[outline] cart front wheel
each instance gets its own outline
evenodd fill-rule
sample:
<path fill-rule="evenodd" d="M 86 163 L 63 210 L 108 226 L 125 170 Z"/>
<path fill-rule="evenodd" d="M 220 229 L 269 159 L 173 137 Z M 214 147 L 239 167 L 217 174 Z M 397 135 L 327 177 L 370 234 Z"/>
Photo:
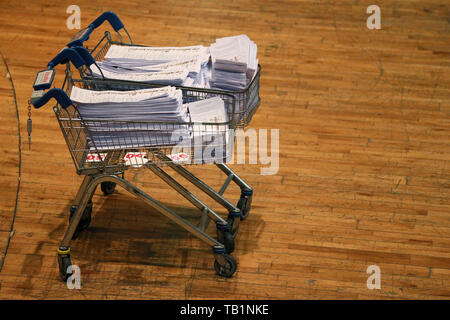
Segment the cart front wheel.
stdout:
<path fill-rule="evenodd" d="M 235 272 L 237 268 L 237 262 L 231 255 L 227 254 L 221 254 L 219 258 L 218 256 L 215 261 L 214 266 L 216 273 L 220 276 L 228 278 L 232 277 Z"/>
<path fill-rule="evenodd" d="M 113 193 L 115 189 L 116 185 L 116 183 L 107 181 L 101 183 L 101 189 L 105 195 L 109 195 Z"/>

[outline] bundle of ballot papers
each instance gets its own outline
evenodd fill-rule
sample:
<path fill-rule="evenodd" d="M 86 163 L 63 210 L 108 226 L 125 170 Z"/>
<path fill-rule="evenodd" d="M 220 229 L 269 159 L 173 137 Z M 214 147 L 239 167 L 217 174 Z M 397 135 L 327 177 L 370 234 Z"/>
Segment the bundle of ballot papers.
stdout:
<path fill-rule="evenodd" d="M 111 45 L 102 61 L 97 61 L 97 66 L 91 64 L 91 70 L 94 76 L 114 79 L 173 85 L 178 85 L 205 88 L 212 88 L 228 90 L 240 90 L 245 89 L 256 74 L 258 64 L 256 44 L 245 35 L 217 39 L 210 47 L 201 46 L 175 47 L 157 47 L 135 46 Z"/>
<path fill-rule="evenodd" d="M 203 87 L 209 86 L 205 82 L 207 77 L 209 56 L 209 51 L 207 47 L 200 46 L 180 47 L 148 47 L 111 45 L 103 61 L 99 61 L 97 64 L 100 70 L 94 65 L 90 66 L 94 76 L 101 77 L 103 73 L 104 78 L 163 84 Z"/>
<path fill-rule="evenodd" d="M 224 101 L 220 97 L 215 97 L 184 104 L 183 100 L 182 91 L 170 86 L 156 88 L 127 91 L 96 91 L 78 88 L 74 86 L 71 91 L 70 99 L 76 104 L 78 111 L 86 126 L 88 145 L 91 151 L 148 148 L 153 147 L 160 148 L 172 146 L 174 150 L 171 154 L 177 154 L 177 150 L 181 148 L 185 154 L 190 155 L 188 160 L 208 162 L 220 161 L 230 156 L 233 151 L 225 146 L 231 141 L 229 137 L 230 131 L 227 124 L 228 118 Z"/>
<path fill-rule="evenodd" d="M 210 46 L 210 51 L 212 63 L 212 69 L 210 83 L 212 87 L 235 91 L 245 89 L 253 78 L 257 70 L 258 63 L 257 54 L 257 45 L 245 35 L 240 36 L 228 37 L 217 39 L 215 43 Z"/>

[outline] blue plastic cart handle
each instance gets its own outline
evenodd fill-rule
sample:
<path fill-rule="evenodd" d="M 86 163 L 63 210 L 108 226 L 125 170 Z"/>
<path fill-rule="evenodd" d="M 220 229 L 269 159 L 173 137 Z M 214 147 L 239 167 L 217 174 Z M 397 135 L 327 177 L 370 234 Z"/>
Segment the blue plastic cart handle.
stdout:
<path fill-rule="evenodd" d="M 106 19 L 117 33 L 120 29 L 124 28 L 124 25 L 116 14 L 110 11 L 107 11 L 102 14 L 93 22 L 88 26 L 95 30 L 98 26 L 99 27 Z"/>
<path fill-rule="evenodd" d="M 95 60 L 86 48 L 82 47 L 72 47 L 72 49 L 74 49 L 84 61 L 84 65 L 89 66 L 95 63 Z"/>
<path fill-rule="evenodd" d="M 107 11 L 102 14 L 93 22 L 86 28 L 78 32 L 71 41 L 66 45 L 69 47 L 79 46 L 83 46 L 83 43 L 88 40 L 90 35 L 94 29 L 98 28 L 104 21 L 108 21 L 115 31 L 117 32 L 123 28 L 125 28 L 123 24 L 116 14 L 110 11 Z"/>
<path fill-rule="evenodd" d="M 37 109 L 45 105 L 51 98 L 55 98 L 62 108 L 65 109 L 69 106 L 73 104 L 73 103 L 68 96 L 62 89 L 58 88 L 53 88 L 46 92 L 43 96 L 33 103 L 33 106 Z"/>
<path fill-rule="evenodd" d="M 53 69 L 56 65 L 61 64 L 63 64 L 69 61 L 71 61 L 78 70 L 81 66 L 85 65 L 85 61 L 79 54 L 75 49 L 69 48 L 65 48 L 60 52 L 59 52 L 57 56 L 48 63 L 48 69 Z"/>

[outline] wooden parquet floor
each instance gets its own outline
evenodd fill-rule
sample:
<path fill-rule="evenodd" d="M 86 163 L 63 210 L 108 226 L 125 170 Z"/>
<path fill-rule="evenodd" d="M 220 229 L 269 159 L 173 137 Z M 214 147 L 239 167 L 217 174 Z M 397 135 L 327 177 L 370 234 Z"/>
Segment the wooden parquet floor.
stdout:
<path fill-rule="evenodd" d="M 0 275 L 0 299 L 410 299 L 449 299 L 450 292 L 450 5 L 443 0 L 403 1 L 378 1 L 381 11 L 381 30 L 368 30 L 366 8 L 373 3 L 365 0 L 321 1 L 172 1 L 80 1 L 82 27 L 86 26 L 103 11 L 111 10 L 119 15 L 136 43 L 161 46 L 208 44 L 220 37 L 245 33 L 258 44 L 258 54 L 263 70 L 261 78 L 261 105 L 249 127 L 256 129 L 279 129 L 279 169 L 276 175 L 260 175 L 261 164 L 230 166 L 255 189 L 251 216 L 241 224 L 234 255 L 239 263 L 237 274 L 229 280 L 215 276 L 210 248 L 122 190 L 106 197 L 99 191 L 95 194 L 92 225 L 72 245 L 72 261 L 81 268 L 82 290 L 70 290 L 58 279 L 56 249 L 68 223 L 68 211 L 82 178 L 77 175 L 51 106 L 32 111 L 33 124 L 32 145 L 28 150 L 26 130 L 27 105 L 35 75 L 62 49 L 76 31 L 66 29 L 66 9 L 72 2 L 51 0 L 39 2 L 3 0 L 0 4 L 0 76 L 0 250 L 3 265 Z M 198 221 L 197 211 L 148 170 L 132 170 L 125 177 L 193 222 Z M 213 166 L 194 166 L 191 171 L 218 189 L 225 177 Z M 21 133 L 21 179 L 17 207 L 15 211 L 19 168 L 19 139 L 14 96 L 4 61 L 8 66 L 16 91 Z M 369 290 L 366 285 L 369 265 L 378 265 L 381 271 L 381 289 Z M 103 25 L 88 41 L 91 48 L 108 27 Z M 239 190 L 234 188 L 227 195 L 236 202 Z M 57 67 L 57 85 L 63 78 L 63 67 Z M 203 200 L 225 215 L 219 207 L 197 192 Z M 15 212 L 12 238 L 9 230 Z"/>

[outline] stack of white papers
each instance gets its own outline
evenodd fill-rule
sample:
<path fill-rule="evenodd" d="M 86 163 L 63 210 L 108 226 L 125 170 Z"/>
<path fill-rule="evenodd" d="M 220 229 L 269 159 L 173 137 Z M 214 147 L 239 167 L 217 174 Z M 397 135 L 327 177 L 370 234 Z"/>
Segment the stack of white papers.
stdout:
<path fill-rule="evenodd" d="M 123 149 L 141 147 L 173 145 L 179 142 L 172 139 L 173 131 L 183 131 L 185 135 L 189 135 L 187 125 L 175 123 L 189 122 L 190 118 L 186 108 L 182 103 L 182 91 L 168 86 L 159 88 L 128 91 L 94 91 L 72 87 L 71 100 L 77 103 L 77 108 L 89 130 L 88 141 L 91 148 L 97 147 L 98 150 L 115 149 Z"/>
<path fill-rule="evenodd" d="M 207 85 L 205 82 L 205 74 L 208 68 L 207 65 L 209 61 L 209 48 L 202 46 L 178 47 L 148 47 L 111 45 L 105 56 L 105 60 L 97 63 L 106 78 L 143 82 L 176 85 L 203 87 Z M 91 68 L 94 76 L 101 77 L 100 71 L 94 64 Z"/>
<path fill-rule="evenodd" d="M 171 85 L 184 85 L 185 81 L 187 78 L 189 73 L 186 69 L 180 70 L 169 70 L 154 72 L 145 71 L 143 72 L 126 70 L 125 68 L 116 67 L 116 70 L 111 70 L 110 67 L 105 68 L 101 63 L 100 67 L 105 78 L 111 79 L 152 83 Z M 102 77 L 100 72 L 94 64 L 91 68 L 93 75 L 97 77 Z"/>
<path fill-rule="evenodd" d="M 258 64 L 257 53 L 257 45 L 245 35 L 238 36 L 228 37 L 217 39 L 215 43 L 211 45 L 210 49 L 212 64 L 211 87 L 229 90 L 241 90 L 246 88 L 256 73 Z"/>
<path fill-rule="evenodd" d="M 226 123 L 228 119 L 223 99 L 217 97 L 207 99 L 185 104 L 188 108 L 193 126 L 194 160 L 197 163 L 201 162 L 206 163 L 219 163 L 227 160 L 231 157 L 233 149 L 229 147 L 229 142 L 233 141 L 230 137 L 231 131 Z"/>
<path fill-rule="evenodd" d="M 106 54 L 103 61 L 97 61 L 100 70 L 94 65 L 90 66 L 93 76 L 101 77 L 101 72 L 107 78 L 112 79 L 183 86 L 205 88 L 214 88 L 235 91 L 239 91 L 246 88 L 255 75 L 258 67 L 257 50 L 256 44 L 245 35 L 241 35 L 217 39 L 210 47 L 201 46 L 175 47 L 156 47 L 111 45 Z"/>
<path fill-rule="evenodd" d="M 105 56 L 105 60 L 121 60 L 126 59 L 130 60 L 153 61 L 160 63 L 179 60 L 183 60 L 187 57 L 199 57 L 203 60 L 208 60 L 208 48 L 200 45 L 196 46 L 178 47 L 159 47 L 137 46 L 131 46 L 111 45 Z M 133 61 L 129 62 L 133 64 Z"/>
<path fill-rule="evenodd" d="M 220 97 L 215 97 L 184 104 L 182 104 L 182 91 L 170 86 L 157 88 L 126 91 L 96 91 L 78 88 L 73 86 L 70 97 L 75 104 L 87 128 L 87 138 L 90 151 L 98 151 L 155 147 L 161 148 L 170 146 L 188 148 L 185 154 L 193 154 L 195 163 L 202 163 L 223 162 L 231 156 L 233 149 L 228 147 L 228 143 L 234 141 L 230 137 L 231 131 L 228 124 L 228 117 L 224 101 Z"/>
<path fill-rule="evenodd" d="M 227 125 L 223 125 L 228 121 L 228 118 L 225 109 L 224 101 L 219 96 L 186 104 L 190 114 L 191 120 L 194 124 L 194 134 L 201 134 L 204 136 L 203 141 L 206 141 L 207 136 L 213 136 L 216 134 L 220 134 L 227 129 Z"/>

